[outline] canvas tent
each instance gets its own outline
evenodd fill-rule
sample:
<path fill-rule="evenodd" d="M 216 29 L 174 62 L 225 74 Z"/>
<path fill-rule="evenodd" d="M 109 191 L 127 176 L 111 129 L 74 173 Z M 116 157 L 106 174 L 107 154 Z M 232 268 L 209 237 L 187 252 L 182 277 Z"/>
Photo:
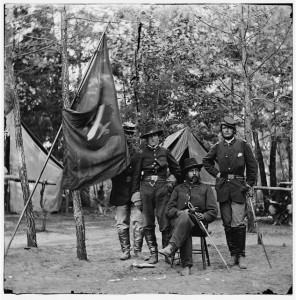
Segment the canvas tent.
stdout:
<path fill-rule="evenodd" d="M 170 135 L 166 138 L 162 144 L 162 146 L 170 150 L 173 155 L 179 163 L 182 169 L 184 160 L 189 157 L 192 157 L 196 159 L 198 163 L 202 163 L 202 158 L 206 155 L 207 151 L 206 149 L 193 133 L 189 127 L 186 127 Z M 202 168 L 200 175 L 201 177 L 201 181 L 207 183 L 214 184 L 215 180 L 209 173 Z"/>
<path fill-rule="evenodd" d="M 39 181 L 48 180 L 57 184 L 55 185 L 46 185 L 44 192 L 44 197 L 46 201 L 44 205 L 45 209 L 50 212 L 59 211 L 61 204 L 62 197 L 61 182 L 63 166 L 52 156 L 51 156 L 48 161 L 44 171 Z M 36 180 L 39 176 L 47 157 L 47 152 L 39 141 L 28 129 L 23 123 L 22 125 L 22 132 L 25 158 L 28 178 L 30 180 Z M 5 167 L 10 175 L 19 176 L 18 166 L 19 165 L 16 147 L 14 119 L 12 110 L 6 117 L 7 142 L 5 146 Z M 9 212 L 21 213 L 24 207 L 24 201 L 20 182 L 9 180 L 6 198 L 9 208 Z M 41 184 L 38 184 L 36 189 L 32 198 L 33 208 L 34 211 L 41 211 L 40 202 L 40 196 Z M 33 190 L 35 183 L 30 183 L 30 193 Z"/>

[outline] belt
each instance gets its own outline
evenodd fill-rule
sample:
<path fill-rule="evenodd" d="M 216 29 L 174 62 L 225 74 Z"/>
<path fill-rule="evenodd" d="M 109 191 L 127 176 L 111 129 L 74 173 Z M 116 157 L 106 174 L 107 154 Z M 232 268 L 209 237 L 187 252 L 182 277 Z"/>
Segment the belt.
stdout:
<path fill-rule="evenodd" d="M 245 179 L 245 177 L 233 174 L 221 174 L 221 178 L 232 179 Z"/>
<path fill-rule="evenodd" d="M 142 180 L 145 181 L 152 181 L 157 182 L 155 181 L 162 182 L 166 182 L 166 176 L 154 175 L 147 175 L 149 176 L 144 176 Z"/>

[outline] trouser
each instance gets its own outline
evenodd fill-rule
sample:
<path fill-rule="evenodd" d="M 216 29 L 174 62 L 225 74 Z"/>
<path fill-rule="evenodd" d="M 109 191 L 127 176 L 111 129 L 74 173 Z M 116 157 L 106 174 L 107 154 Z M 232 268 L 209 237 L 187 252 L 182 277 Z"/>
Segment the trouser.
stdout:
<path fill-rule="evenodd" d="M 244 223 L 244 220 L 246 212 L 246 205 L 244 204 L 232 202 L 230 198 L 224 202 L 220 202 L 220 211 L 226 237 L 227 244 L 231 255 L 234 256 L 245 256 L 246 232 L 246 227 Z"/>
<path fill-rule="evenodd" d="M 141 184 L 140 194 L 143 206 L 142 215 L 142 223 L 146 240 L 151 253 L 157 250 L 157 243 L 155 233 L 155 214 L 158 222 L 159 229 L 162 234 L 162 245 L 168 244 L 169 237 L 170 231 L 170 220 L 166 214 L 166 207 L 168 200 L 168 192 L 166 182 L 143 181 Z"/>
<path fill-rule="evenodd" d="M 192 254 L 192 233 L 195 236 L 203 236 L 204 233 L 195 220 L 195 216 L 191 214 L 186 211 L 184 211 L 181 215 L 176 218 L 172 220 L 172 234 L 169 243 L 172 244 L 175 250 L 180 249 L 180 256 L 182 268 L 187 266 L 190 267 L 193 265 Z"/>
<path fill-rule="evenodd" d="M 130 224 L 132 224 L 133 232 L 133 250 L 136 252 L 141 252 L 143 243 L 142 215 L 140 210 L 138 209 L 132 204 L 132 205 L 115 206 L 116 219 L 117 220 L 116 225 L 118 233 L 121 246 L 123 252 L 130 251 Z"/>

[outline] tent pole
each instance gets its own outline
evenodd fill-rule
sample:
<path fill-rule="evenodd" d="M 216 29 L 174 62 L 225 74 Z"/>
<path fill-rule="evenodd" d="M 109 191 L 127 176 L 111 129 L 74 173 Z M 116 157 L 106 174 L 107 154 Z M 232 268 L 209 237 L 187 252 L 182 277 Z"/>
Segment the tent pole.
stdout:
<path fill-rule="evenodd" d="M 31 194 L 30 194 L 29 198 L 26 203 L 20 216 L 17 224 L 13 234 L 9 242 L 4 255 L 4 259 L 6 257 L 11 244 L 14 237 L 17 231 L 22 219 L 28 205 L 31 200 L 34 193 L 36 189 L 40 179 L 48 162 L 50 156 L 52 152 L 54 146 L 61 132 L 62 128 L 62 124 L 61 124 L 55 138 L 53 143 L 49 151 L 45 162 L 38 178 L 35 183 L 34 187 Z M 93 55 L 88 67 L 88 68 L 81 82 L 74 98 L 70 107 L 72 107 L 79 93 L 87 75 L 89 72 L 91 66 L 92 66 L 94 59 L 97 54 L 97 51 L 102 41 L 102 39 L 111 21 L 111 19 L 110 19 L 101 37 L 97 48 Z"/>
<path fill-rule="evenodd" d="M 29 204 L 36 189 L 41 177 L 46 166 L 52 151 L 53 147 L 52 145 L 51 149 L 50 149 L 45 162 L 38 178 L 35 183 L 33 190 L 28 199 L 20 216 L 17 224 L 13 234 L 8 244 L 4 257 L 5 258 L 7 254 L 10 247 L 12 241 L 16 233 L 21 221 L 24 214 L 28 205 Z M 53 143 L 53 145 L 55 144 L 61 131 L 62 127 L 61 125 Z"/>

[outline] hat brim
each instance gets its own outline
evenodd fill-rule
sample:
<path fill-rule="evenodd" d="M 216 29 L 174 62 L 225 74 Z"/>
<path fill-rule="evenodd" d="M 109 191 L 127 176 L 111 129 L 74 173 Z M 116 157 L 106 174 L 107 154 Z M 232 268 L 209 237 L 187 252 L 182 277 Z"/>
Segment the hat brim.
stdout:
<path fill-rule="evenodd" d="M 221 122 L 221 127 L 223 125 L 227 127 L 235 129 L 234 128 L 237 126 L 235 125 L 224 122 Z"/>
<path fill-rule="evenodd" d="M 132 130 L 124 129 L 124 132 L 127 133 L 131 133 L 135 134 L 136 132 L 136 130 Z"/>
<path fill-rule="evenodd" d="M 139 137 L 145 139 L 152 135 L 156 134 L 156 132 L 159 136 L 160 135 L 163 133 L 163 130 L 159 129 L 161 130 L 156 130 L 142 135 Z"/>
<path fill-rule="evenodd" d="M 203 164 L 191 164 L 193 165 L 189 165 L 182 169 L 182 172 L 186 172 L 190 169 L 194 168 L 198 168 L 200 172 L 201 168 L 202 170 Z"/>

